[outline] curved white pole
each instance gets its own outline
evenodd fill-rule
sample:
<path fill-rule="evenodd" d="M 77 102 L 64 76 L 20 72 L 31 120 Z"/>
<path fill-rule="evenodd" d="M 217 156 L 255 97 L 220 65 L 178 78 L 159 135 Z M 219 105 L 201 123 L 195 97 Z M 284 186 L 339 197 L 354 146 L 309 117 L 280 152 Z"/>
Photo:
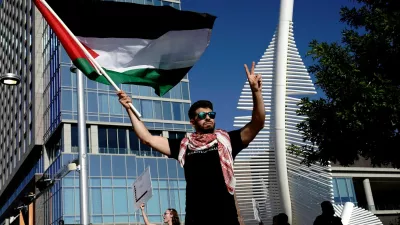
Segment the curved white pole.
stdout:
<path fill-rule="evenodd" d="M 277 175 L 279 188 L 279 193 L 281 205 L 281 211 L 289 216 L 289 223 L 292 224 L 292 212 L 288 178 L 286 157 L 285 116 L 286 80 L 288 50 L 289 34 L 290 23 L 292 22 L 294 0 L 281 0 L 280 13 L 277 37 L 277 45 L 275 53 L 275 73 L 273 99 L 275 107 L 274 114 L 274 125 L 275 135 L 274 139 L 275 147 L 275 155 L 277 171 Z"/>

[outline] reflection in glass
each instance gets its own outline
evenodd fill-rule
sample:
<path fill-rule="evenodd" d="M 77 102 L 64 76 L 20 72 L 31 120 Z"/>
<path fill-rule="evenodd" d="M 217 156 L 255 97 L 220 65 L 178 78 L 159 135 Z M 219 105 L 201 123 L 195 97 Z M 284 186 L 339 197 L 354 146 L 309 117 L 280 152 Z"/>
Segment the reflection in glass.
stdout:
<path fill-rule="evenodd" d="M 99 112 L 102 113 L 108 114 L 109 113 L 108 106 L 109 105 L 108 100 L 108 94 L 104 93 L 98 93 L 99 101 Z"/>
<path fill-rule="evenodd" d="M 103 203 L 102 207 L 103 211 L 103 214 L 113 214 L 113 203 L 112 188 L 102 188 L 102 199 Z"/>
<path fill-rule="evenodd" d="M 102 200 L 101 189 L 99 188 L 90 188 L 90 192 L 91 198 L 90 202 L 91 204 L 91 210 L 92 214 L 102 214 L 102 209 L 101 198 Z"/>
<path fill-rule="evenodd" d="M 114 210 L 115 214 L 124 214 L 128 213 L 127 200 L 126 202 L 127 196 L 126 188 L 115 188 L 113 189 L 114 201 Z"/>
<path fill-rule="evenodd" d="M 113 155 L 112 158 L 112 165 L 113 176 L 126 176 L 126 173 L 125 168 L 126 170 L 125 161 L 125 157 L 123 156 L 119 156 Z"/>
<path fill-rule="evenodd" d="M 183 119 L 182 116 L 182 114 L 181 110 L 182 112 L 181 105 L 182 107 L 181 103 L 172 102 L 174 103 L 172 103 L 173 107 L 173 120 L 177 120 L 179 121 Z"/>
<path fill-rule="evenodd" d="M 163 107 L 163 112 L 164 120 L 172 120 L 172 115 L 171 102 L 167 102 L 165 101 L 162 103 Z"/>
<path fill-rule="evenodd" d="M 111 176 L 111 156 L 109 155 L 102 155 L 101 158 L 101 166 L 102 176 Z"/>

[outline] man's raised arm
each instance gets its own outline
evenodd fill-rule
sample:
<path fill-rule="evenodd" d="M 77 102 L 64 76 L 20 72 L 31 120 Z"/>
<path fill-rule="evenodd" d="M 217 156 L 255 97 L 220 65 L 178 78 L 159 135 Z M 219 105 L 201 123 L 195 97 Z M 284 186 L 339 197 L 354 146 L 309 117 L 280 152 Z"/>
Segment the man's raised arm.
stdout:
<path fill-rule="evenodd" d="M 132 110 L 129 105 L 129 103 L 133 103 L 132 102 L 131 98 L 127 96 L 127 94 L 122 91 L 121 91 L 117 93 L 120 102 L 127 111 L 131 121 L 133 129 L 136 134 L 143 144 L 147 145 L 151 147 L 155 150 L 165 155 L 170 156 L 171 152 L 169 146 L 168 139 L 164 137 L 158 136 L 154 136 L 150 133 L 146 127 L 136 116 Z"/>
<path fill-rule="evenodd" d="M 251 90 L 252 94 L 253 101 L 253 105 L 252 118 L 250 122 L 244 126 L 241 130 L 241 138 L 244 146 L 247 146 L 256 136 L 259 132 L 263 129 L 265 121 L 265 109 L 262 94 L 262 78 L 260 74 L 254 74 L 255 63 L 253 61 L 251 70 L 250 72 L 247 66 L 248 65 L 244 65 L 247 76 Z"/>

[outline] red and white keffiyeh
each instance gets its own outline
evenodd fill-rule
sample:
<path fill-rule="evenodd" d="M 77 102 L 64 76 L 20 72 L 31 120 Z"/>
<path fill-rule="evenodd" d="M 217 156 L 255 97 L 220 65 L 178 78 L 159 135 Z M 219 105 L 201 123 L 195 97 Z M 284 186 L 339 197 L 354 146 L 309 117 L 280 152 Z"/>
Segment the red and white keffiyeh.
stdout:
<path fill-rule="evenodd" d="M 183 168 L 185 162 L 186 150 L 188 149 L 192 151 L 203 150 L 207 149 L 218 143 L 218 151 L 222 170 L 225 182 L 229 193 L 233 195 L 235 190 L 236 180 L 234 176 L 233 165 L 232 148 L 230 139 L 229 135 L 225 130 L 217 129 L 214 133 L 206 134 L 193 133 L 184 138 L 181 142 L 178 160 Z"/>

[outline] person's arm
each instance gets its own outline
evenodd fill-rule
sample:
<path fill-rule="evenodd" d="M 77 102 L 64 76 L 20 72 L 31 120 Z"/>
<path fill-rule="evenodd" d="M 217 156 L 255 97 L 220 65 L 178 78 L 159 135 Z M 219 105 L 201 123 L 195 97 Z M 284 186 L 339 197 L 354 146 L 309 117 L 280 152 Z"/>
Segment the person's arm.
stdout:
<path fill-rule="evenodd" d="M 245 65 L 245 68 L 250 87 L 252 92 L 253 104 L 252 118 L 250 122 L 244 126 L 241 130 L 241 138 L 244 146 L 247 146 L 256 136 L 259 132 L 263 129 L 265 121 L 265 109 L 262 94 L 262 78 L 260 74 L 255 75 L 254 72 L 255 64 L 253 61 L 251 71 L 249 71 L 247 65 Z"/>
<path fill-rule="evenodd" d="M 145 205 L 143 202 L 140 207 L 142 213 L 143 219 L 145 223 L 145 225 L 154 225 L 156 224 L 151 224 L 148 219 L 147 215 L 146 215 L 144 207 Z"/>
<path fill-rule="evenodd" d="M 170 148 L 169 146 L 168 139 L 164 137 L 158 136 L 154 136 L 150 133 L 146 127 L 136 116 L 128 104 L 133 102 L 132 101 L 127 94 L 122 91 L 121 91 L 116 94 L 119 96 L 119 100 L 122 105 L 126 109 L 131 121 L 133 129 L 137 136 L 141 141 L 142 143 L 151 147 L 155 150 L 165 155 L 170 156 L 171 154 Z"/>

